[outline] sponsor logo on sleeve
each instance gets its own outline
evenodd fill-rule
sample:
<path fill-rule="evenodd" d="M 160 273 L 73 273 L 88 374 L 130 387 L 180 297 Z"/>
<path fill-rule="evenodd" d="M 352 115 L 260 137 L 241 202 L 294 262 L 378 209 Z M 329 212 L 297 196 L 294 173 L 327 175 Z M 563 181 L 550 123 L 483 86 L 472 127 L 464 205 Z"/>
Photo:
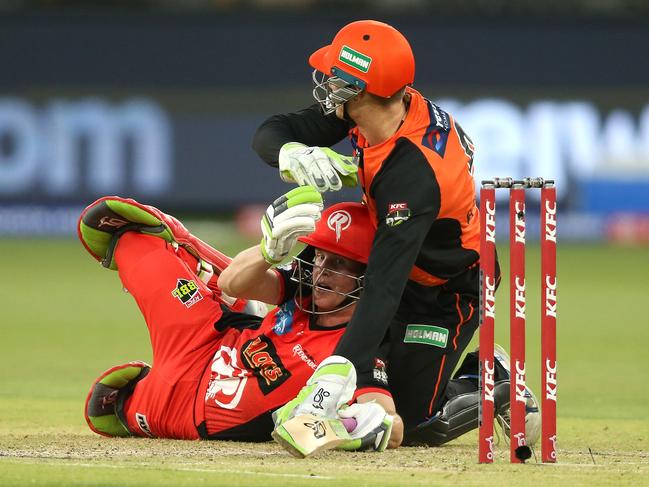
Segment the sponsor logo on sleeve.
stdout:
<path fill-rule="evenodd" d="M 378 358 L 375 358 L 373 372 L 373 379 L 378 382 L 384 385 L 388 386 L 388 376 L 386 370 L 386 365 L 384 361 Z"/>
<path fill-rule="evenodd" d="M 276 266 L 276 269 L 278 269 L 289 272 L 293 270 L 293 262 L 288 262 L 288 263 Z"/>
<path fill-rule="evenodd" d="M 446 348 L 447 345 L 449 332 L 446 328 L 431 325 L 409 324 L 406 329 L 404 340 L 404 343 L 415 343 L 434 346 L 441 348 Z"/>
<path fill-rule="evenodd" d="M 176 288 L 170 293 L 188 308 L 192 307 L 196 303 L 203 299 L 203 297 L 198 288 L 195 282 L 196 281 L 178 278 Z"/>
<path fill-rule="evenodd" d="M 273 327 L 274 333 L 278 335 L 283 335 L 291 331 L 294 317 L 295 307 L 295 301 L 288 301 L 281 306 L 277 312 L 275 316 L 275 323 Z"/>
<path fill-rule="evenodd" d="M 449 115 L 443 110 L 432 102 L 428 101 L 429 107 L 429 111 L 432 115 L 432 121 L 439 130 L 446 131 L 450 130 L 450 124 Z"/>
<path fill-rule="evenodd" d="M 450 120 L 448 114 L 430 101 L 427 101 L 428 110 L 430 123 L 427 128 L 422 138 L 422 145 L 436 152 L 440 157 L 444 157 L 450 131 Z"/>
<path fill-rule="evenodd" d="M 388 208 L 388 212 L 385 219 L 387 225 L 393 227 L 397 226 L 408 220 L 411 216 L 411 212 L 409 208 L 407 203 L 403 202 L 401 203 L 390 203 Z"/>

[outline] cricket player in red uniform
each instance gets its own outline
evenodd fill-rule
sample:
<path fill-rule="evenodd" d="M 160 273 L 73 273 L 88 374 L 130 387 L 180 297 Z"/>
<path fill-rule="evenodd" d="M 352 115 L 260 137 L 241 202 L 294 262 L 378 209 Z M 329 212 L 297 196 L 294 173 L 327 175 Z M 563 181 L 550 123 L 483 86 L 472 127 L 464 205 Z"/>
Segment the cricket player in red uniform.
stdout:
<path fill-rule="evenodd" d="M 409 42 L 399 31 L 384 23 L 368 20 L 354 22 L 343 27 L 329 44 L 314 52 L 308 59 L 313 71 L 315 104 L 303 110 L 271 117 L 259 127 L 252 145 L 265 162 L 279 168 L 283 181 L 312 185 L 322 192 L 360 184 L 376 231 L 367 268 L 362 298 L 335 352 L 351 360 L 360 375 L 373 368 L 373 359 L 381 343 L 389 336 L 390 348 L 387 365 L 391 391 L 405 424 L 405 444 L 442 444 L 477 426 L 477 384 L 449 382 L 453 372 L 478 325 L 479 220 L 473 176 L 474 145 L 459 123 L 448 113 L 413 89 L 415 62 Z M 349 136 L 354 157 L 345 157 L 328 148 Z M 458 377 L 475 377 L 478 372 L 463 366 Z M 502 413 L 509 403 L 506 399 L 496 409 Z M 507 370 L 496 379 L 509 380 Z"/>
<path fill-rule="evenodd" d="M 354 375 L 352 365 L 340 357 L 331 356 L 355 309 L 373 234 L 366 207 L 355 202 L 331 206 L 319 221 L 323 202 L 317 190 L 307 186 L 291 191 L 270 205 L 263 220 L 264 234 L 261 245 L 245 250 L 231 260 L 189 233 L 178 220 L 152 207 L 117 197 L 101 198 L 86 208 L 79 219 L 78 236 L 88 252 L 105 266 L 118 271 L 124 288 L 134 297 L 146 321 L 153 350 L 153 367 L 138 361 L 110 368 L 94 382 L 86 402 L 86 420 L 93 431 L 106 436 L 139 436 L 186 439 L 228 439 L 246 441 L 269 440 L 273 427 L 271 413 L 302 391 L 303 396 L 313 392 L 308 378 L 331 379 L 333 390 L 318 388 L 315 406 L 334 407 L 346 421 L 325 424 L 334 429 L 335 444 L 345 449 L 382 449 L 398 446 L 403 432 L 383 375 Z M 298 239 L 308 245 L 297 263 L 273 269 L 269 261 L 278 262 L 286 258 Z M 261 310 L 252 299 L 280 305 L 261 318 L 249 313 Z M 336 404 L 328 406 L 322 397 L 336 395 Z M 339 381 L 337 374 L 342 366 L 345 370 Z M 354 398 L 358 402 L 346 409 L 346 405 Z M 299 456 L 314 453 L 299 451 Z"/>

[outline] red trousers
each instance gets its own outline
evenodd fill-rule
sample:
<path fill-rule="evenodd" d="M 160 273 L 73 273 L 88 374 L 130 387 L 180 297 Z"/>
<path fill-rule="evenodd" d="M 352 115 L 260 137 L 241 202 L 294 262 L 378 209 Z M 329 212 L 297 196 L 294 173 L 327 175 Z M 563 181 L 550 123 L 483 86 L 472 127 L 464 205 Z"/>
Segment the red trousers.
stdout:
<path fill-rule="evenodd" d="M 125 403 L 124 411 L 130 430 L 138 435 L 193 439 L 198 439 L 196 416 L 202 417 L 203 403 L 195 404 L 201 382 L 212 357 L 218 347 L 219 334 L 213 326 L 222 314 L 220 304 L 209 289 L 194 275 L 197 260 L 181 248 L 177 250 L 160 238 L 127 231 L 120 239 L 116 251 L 116 260 L 121 280 L 124 286 L 137 302 L 148 327 L 153 353 L 152 371 L 137 385 L 133 394 Z"/>

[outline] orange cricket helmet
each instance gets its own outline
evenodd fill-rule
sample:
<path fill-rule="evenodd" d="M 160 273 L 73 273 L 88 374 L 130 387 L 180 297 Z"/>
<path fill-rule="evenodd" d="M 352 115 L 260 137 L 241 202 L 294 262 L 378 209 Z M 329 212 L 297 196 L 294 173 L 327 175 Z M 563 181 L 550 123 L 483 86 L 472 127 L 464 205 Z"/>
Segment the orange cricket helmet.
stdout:
<path fill-rule="evenodd" d="M 410 45 L 406 38 L 395 28 L 385 23 L 371 20 L 363 20 L 353 22 L 343 27 L 336 35 L 331 43 L 315 51 L 309 58 L 309 64 L 328 78 L 318 81 L 314 71 L 314 81 L 321 84 L 334 82 L 334 86 L 328 90 L 328 95 L 342 86 L 342 80 L 354 93 L 341 93 L 341 97 L 350 96 L 343 100 L 335 99 L 328 102 L 340 105 L 359 92 L 364 90 L 379 97 L 389 98 L 405 86 L 414 83 L 415 65 L 414 56 Z M 324 105 L 324 100 L 316 97 L 326 110 L 333 107 Z"/>

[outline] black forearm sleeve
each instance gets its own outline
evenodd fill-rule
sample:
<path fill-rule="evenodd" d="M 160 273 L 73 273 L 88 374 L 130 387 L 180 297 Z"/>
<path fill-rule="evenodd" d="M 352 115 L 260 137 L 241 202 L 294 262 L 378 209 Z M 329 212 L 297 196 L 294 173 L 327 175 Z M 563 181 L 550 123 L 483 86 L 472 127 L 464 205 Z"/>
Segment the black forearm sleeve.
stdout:
<path fill-rule="evenodd" d="M 278 157 L 281 146 L 288 142 L 299 142 L 309 146 L 330 147 L 345 138 L 349 130 L 349 125 L 346 121 L 338 119 L 334 114 L 324 116 L 318 104 L 316 104 L 297 112 L 272 116 L 262 123 L 254 135 L 252 147 L 265 162 L 274 167 L 278 167 Z"/>
<path fill-rule="evenodd" d="M 404 140 L 399 142 L 374 179 L 370 192 L 375 201 L 378 226 L 365 276 L 364 289 L 351 321 L 336 350 L 337 354 L 348 357 L 361 372 L 371 365 L 371 361 L 397 312 L 406 283 L 428 233 L 439 212 L 441 197 L 439 187 L 435 175 L 420 151 L 409 141 Z M 389 205 L 402 202 L 411 212 L 410 218 L 396 226 L 387 226 L 386 219 Z"/>
<path fill-rule="evenodd" d="M 431 215 L 423 215 L 411 219 L 400 226 L 401 232 L 395 232 L 384 225 L 379 227 L 365 275 L 363 293 L 345 333 L 337 347 L 336 354 L 341 355 L 352 361 L 357 369 L 362 372 L 371 366 L 372 360 L 396 313 L 410 272 L 415 262 L 420 247 L 434 219 Z"/>

